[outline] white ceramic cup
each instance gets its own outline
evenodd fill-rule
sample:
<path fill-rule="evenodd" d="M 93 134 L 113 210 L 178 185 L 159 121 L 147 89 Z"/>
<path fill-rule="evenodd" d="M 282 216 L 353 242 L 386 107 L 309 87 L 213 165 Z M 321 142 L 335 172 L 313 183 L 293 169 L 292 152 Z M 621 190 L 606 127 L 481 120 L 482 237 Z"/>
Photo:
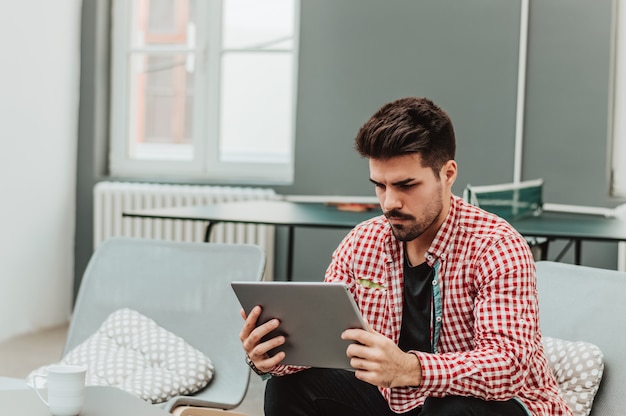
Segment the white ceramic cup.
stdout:
<path fill-rule="evenodd" d="M 84 400 L 84 392 L 86 371 L 86 367 L 74 365 L 53 365 L 48 367 L 47 374 L 37 374 L 33 375 L 33 388 L 38 396 L 49 409 L 53 416 L 75 416 L 79 414 Z M 47 379 L 47 399 L 43 397 L 39 389 L 37 379 Z"/>

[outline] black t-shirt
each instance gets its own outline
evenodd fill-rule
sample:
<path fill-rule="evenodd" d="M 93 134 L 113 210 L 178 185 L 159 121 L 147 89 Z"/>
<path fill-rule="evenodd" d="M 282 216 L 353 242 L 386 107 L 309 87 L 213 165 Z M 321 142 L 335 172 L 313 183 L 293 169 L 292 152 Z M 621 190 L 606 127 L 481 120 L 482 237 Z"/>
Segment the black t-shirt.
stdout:
<path fill-rule="evenodd" d="M 405 259 L 404 266 L 404 303 L 400 337 L 398 344 L 400 348 L 404 351 L 414 350 L 426 352 L 432 352 L 430 334 L 431 314 L 432 282 L 434 273 L 432 268 L 425 262 L 417 266 L 411 267 Z"/>

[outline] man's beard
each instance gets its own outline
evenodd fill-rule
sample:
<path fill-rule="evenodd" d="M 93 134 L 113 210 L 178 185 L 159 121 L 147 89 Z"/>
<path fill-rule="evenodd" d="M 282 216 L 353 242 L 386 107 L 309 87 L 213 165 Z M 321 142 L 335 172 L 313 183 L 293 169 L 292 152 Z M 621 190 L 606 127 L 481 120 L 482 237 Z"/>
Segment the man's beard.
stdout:
<path fill-rule="evenodd" d="M 390 225 L 395 238 L 399 241 L 406 242 L 414 240 L 419 237 L 435 223 L 440 217 L 443 209 L 442 198 L 440 194 L 434 196 L 429 205 L 425 207 L 424 214 L 420 222 L 413 215 L 404 213 L 398 210 L 393 209 L 384 213 L 385 217 L 389 220 L 396 219 L 401 219 L 406 221 L 395 225 L 390 221 Z"/>
<path fill-rule="evenodd" d="M 415 218 L 412 215 L 404 214 L 396 210 L 392 210 L 385 213 L 385 217 L 388 219 L 393 233 L 395 237 L 398 241 L 410 241 L 420 236 L 424 231 L 423 227 L 415 222 Z M 394 225 L 390 220 L 395 219 L 402 219 L 409 222 Z"/>
<path fill-rule="evenodd" d="M 400 224 L 395 224 L 390 223 L 391 228 L 396 240 L 405 242 L 414 240 L 420 236 L 438 219 L 438 215 L 436 215 L 426 223 L 418 223 L 413 215 L 403 214 L 395 210 L 392 210 L 384 214 L 389 220 L 394 218 L 407 220 L 411 222 Z"/>

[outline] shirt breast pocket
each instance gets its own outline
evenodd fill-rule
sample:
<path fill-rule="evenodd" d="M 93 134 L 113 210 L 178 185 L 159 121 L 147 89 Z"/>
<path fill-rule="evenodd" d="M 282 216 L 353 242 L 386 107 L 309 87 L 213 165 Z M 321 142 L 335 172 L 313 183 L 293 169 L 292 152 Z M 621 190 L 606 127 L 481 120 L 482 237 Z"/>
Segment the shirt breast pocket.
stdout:
<path fill-rule="evenodd" d="M 387 319 L 388 307 L 388 296 L 387 289 L 380 283 L 369 281 L 363 282 L 361 278 L 356 286 L 356 299 L 357 305 L 372 328 L 378 332 L 384 332 L 383 330 Z"/>

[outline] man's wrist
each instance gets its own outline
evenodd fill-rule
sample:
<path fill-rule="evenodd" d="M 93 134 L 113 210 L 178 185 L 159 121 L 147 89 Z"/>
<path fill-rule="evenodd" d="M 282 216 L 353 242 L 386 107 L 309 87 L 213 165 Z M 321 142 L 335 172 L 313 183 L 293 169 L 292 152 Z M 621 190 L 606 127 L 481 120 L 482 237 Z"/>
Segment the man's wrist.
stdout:
<path fill-rule="evenodd" d="M 421 361 L 416 351 L 409 351 L 408 354 L 414 357 L 413 360 L 415 361 L 414 366 L 415 370 L 410 372 L 411 380 L 413 380 L 409 383 L 409 387 L 415 388 L 419 387 L 422 381 L 422 372 Z"/>
<path fill-rule="evenodd" d="M 258 375 L 264 380 L 265 380 L 271 377 L 271 373 L 269 372 L 264 372 L 259 369 L 258 369 L 254 363 L 246 353 L 245 357 L 245 361 L 247 365 L 251 368 L 253 372 Z"/>
<path fill-rule="evenodd" d="M 254 363 L 246 353 L 245 357 L 245 361 L 246 363 L 257 375 L 262 376 L 268 374 L 258 369 Z"/>

